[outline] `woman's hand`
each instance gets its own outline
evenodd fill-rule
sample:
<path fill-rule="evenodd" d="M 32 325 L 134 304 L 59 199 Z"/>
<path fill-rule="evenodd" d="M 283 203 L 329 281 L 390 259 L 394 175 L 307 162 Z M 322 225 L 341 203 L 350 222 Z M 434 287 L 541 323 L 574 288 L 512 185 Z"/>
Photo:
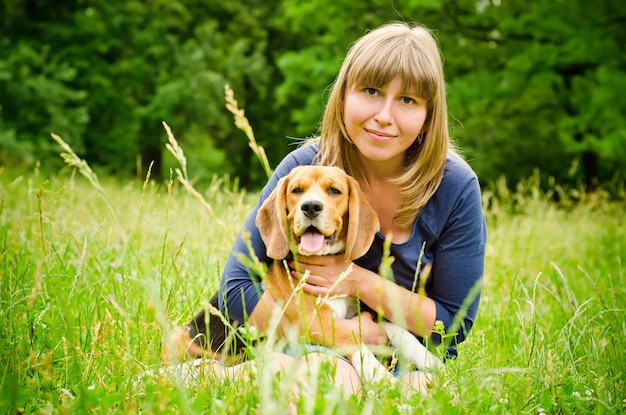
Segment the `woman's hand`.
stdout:
<path fill-rule="evenodd" d="M 354 296 L 357 290 L 356 281 L 351 274 L 353 270 L 348 269 L 357 267 L 350 261 L 346 261 L 343 254 L 335 255 L 313 256 L 298 255 L 296 261 L 289 263 L 292 276 L 299 279 L 308 271 L 308 275 L 305 283 L 302 287 L 303 291 L 316 296 L 335 295 L 347 295 Z M 296 270 L 296 262 L 297 263 L 299 274 Z"/>
<path fill-rule="evenodd" d="M 297 261 L 299 273 L 295 270 L 295 262 L 289 263 L 292 277 L 299 279 L 308 272 L 307 278 L 301 289 L 307 293 L 318 296 L 327 296 L 342 295 L 355 296 L 357 292 L 357 282 L 356 271 L 362 269 L 346 259 L 342 253 L 337 255 L 311 256 L 297 256 Z M 385 331 L 374 319 L 370 312 L 364 311 L 350 319 L 335 318 L 335 324 L 352 332 L 354 337 L 367 344 L 385 344 L 388 340 Z"/>
<path fill-rule="evenodd" d="M 370 312 L 364 311 L 351 319 L 335 319 L 335 324 L 344 328 L 352 331 L 354 338 L 358 339 L 364 343 L 368 344 L 377 345 L 385 344 L 388 340 L 386 333 L 380 325 L 374 321 L 373 315 Z"/>

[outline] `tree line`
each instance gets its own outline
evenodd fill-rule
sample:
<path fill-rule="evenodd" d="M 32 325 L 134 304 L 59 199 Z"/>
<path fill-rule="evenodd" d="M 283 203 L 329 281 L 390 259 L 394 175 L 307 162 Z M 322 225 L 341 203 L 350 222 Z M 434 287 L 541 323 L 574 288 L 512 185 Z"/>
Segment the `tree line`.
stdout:
<path fill-rule="evenodd" d="M 154 174 L 166 174 L 173 161 L 164 151 L 166 136 L 160 121 L 167 121 L 187 155 L 190 175 L 200 180 L 215 174 L 237 176 L 245 187 L 262 184 L 264 173 L 224 105 L 224 86 L 229 83 L 273 166 L 302 138 L 315 134 L 324 106 L 326 95 L 350 43 L 370 29 L 395 19 L 421 23 L 434 31 L 444 56 L 452 137 L 485 184 L 505 175 L 511 184 L 530 175 L 536 169 L 560 182 L 583 182 L 591 185 L 613 180 L 626 160 L 626 73 L 625 69 L 626 11 L 617 0 L 591 1 L 411 0 L 248 0 L 244 1 L 188 0 L 5 0 L 0 6 L 0 162 L 25 165 L 39 161 L 54 168 L 59 150 L 50 138 L 51 131 L 63 137 L 82 157 L 99 170 L 122 175 L 134 174 L 154 162 Z"/>

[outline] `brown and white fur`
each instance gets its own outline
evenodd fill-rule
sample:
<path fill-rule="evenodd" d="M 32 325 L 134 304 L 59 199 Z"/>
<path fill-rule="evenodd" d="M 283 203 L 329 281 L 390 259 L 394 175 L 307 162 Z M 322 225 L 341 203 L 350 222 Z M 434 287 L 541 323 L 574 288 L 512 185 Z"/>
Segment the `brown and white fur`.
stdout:
<path fill-rule="evenodd" d="M 264 284 L 266 289 L 279 305 L 284 307 L 284 315 L 291 327 L 296 327 L 307 342 L 337 349 L 346 355 L 364 378 L 373 380 L 390 379 L 391 375 L 365 345 L 361 344 L 352 332 L 333 324 L 333 318 L 352 318 L 356 312 L 355 299 L 347 297 L 320 300 L 316 297 L 301 292 L 294 295 L 295 283 L 283 261 L 292 253 L 303 255 L 330 255 L 344 253 L 347 260 L 352 261 L 364 255 L 368 250 L 379 228 L 379 223 L 376 213 L 366 200 L 356 180 L 339 168 L 319 166 L 301 166 L 294 169 L 279 181 L 275 189 L 261 206 L 256 219 L 256 223 L 266 247 L 268 256 L 272 259 Z M 208 346 L 206 342 L 206 325 L 207 316 L 200 312 L 175 338 L 179 350 L 186 349 L 189 355 L 197 358 L 207 346 L 217 352 L 224 341 L 224 329 L 213 315 L 209 320 L 211 327 Z M 382 321 L 383 327 L 392 345 L 405 360 L 414 364 L 421 369 L 434 370 L 440 367 L 441 361 L 429 352 L 411 333 L 397 325 Z M 214 338 L 214 332 L 220 334 L 220 338 Z M 217 296 L 211 300 L 216 304 Z"/>

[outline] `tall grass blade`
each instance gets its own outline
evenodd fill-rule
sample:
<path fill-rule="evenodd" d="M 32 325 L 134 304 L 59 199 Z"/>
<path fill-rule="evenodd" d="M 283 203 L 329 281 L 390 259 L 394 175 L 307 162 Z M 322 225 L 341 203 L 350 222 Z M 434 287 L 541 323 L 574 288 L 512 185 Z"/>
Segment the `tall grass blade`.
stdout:
<path fill-rule="evenodd" d="M 260 162 L 268 178 L 272 175 L 272 171 L 264 149 L 262 146 L 258 145 L 252 128 L 249 123 L 248 119 L 246 118 L 244 110 L 239 108 L 237 100 L 235 99 L 233 91 L 227 83 L 225 86 L 225 94 L 226 108 L 233 114 L 236 127 L 243 131 L 248 139 L 248 144 Z"/>

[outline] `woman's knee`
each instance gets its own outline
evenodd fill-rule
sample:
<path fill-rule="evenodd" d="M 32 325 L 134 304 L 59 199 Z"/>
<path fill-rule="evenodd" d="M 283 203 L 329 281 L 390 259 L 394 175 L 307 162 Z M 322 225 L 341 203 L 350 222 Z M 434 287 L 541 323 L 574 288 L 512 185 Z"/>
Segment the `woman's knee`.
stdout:
<path fill-rule="evenodd" d="M 339 357 L 324 353 L 310 353 L 300 358 L 306 361 L 307 366 L 312 369 L 314 368 L 319 369 L 325 366 L 331 369 L 331 375 L 335 385 L 343 389 L 346 396 L 348 397 L 361 391 L 362 386 L 358 372 L 351 363 Z"/>
<path fill-rule="evenodd" d="M 289 369 L 293 368 L 296 361 L 293 357 L 283 353 L 271 353 L 268 361 L 270 370 L 275 373 L 284 371 L 285 369 Z"/>
<path fill-rule="evenodd" d="M 350 394 L 356 394 L 362 390 L 362 386 L 359 374 L 355 368 L 352 364 L 342 359 L 337 359 L 337 363 L 335 375 L 335 383 L 345 385 L 346 391 Z"/>

